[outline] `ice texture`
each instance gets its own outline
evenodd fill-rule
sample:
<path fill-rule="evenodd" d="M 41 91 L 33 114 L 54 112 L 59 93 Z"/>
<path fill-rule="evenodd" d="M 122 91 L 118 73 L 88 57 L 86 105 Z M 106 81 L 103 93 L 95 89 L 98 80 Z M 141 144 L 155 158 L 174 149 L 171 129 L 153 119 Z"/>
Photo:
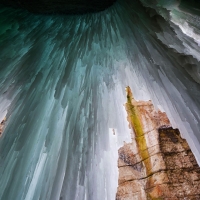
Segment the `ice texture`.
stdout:
<path fill-rule="evenodd" d="M 200 164 L 200 67 L 199 26 L 200 12 L 184 4 L 184 10 L 180 1 L 119 0 L 111 7 L 103 12 L 83 15 L 35 15 L 22 10 L 17 10 L 1 6 L 0 13 L 0 119 L 7 118 L 4 132 L 0 140 L 0 200 L 114 200 L 117 191 L 118 171 L 117 165 L 118 149 L 125 142 L 130 142 L 130 131 L 124 106 L 126 99 L 125 87 L 130 86 L 136 100 L 152 100 L 155 107 L 166 112 L 174 128 L 178 128 L 189 144 Z"/>

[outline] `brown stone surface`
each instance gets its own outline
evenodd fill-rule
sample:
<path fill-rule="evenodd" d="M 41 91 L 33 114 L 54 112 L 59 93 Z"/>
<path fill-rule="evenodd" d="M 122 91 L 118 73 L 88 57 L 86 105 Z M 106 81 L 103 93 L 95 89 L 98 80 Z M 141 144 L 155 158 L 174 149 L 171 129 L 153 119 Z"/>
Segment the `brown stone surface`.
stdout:
<path fill-rule="evenodd" d="M 138 199 L 147 200 L 151 199 L 180 200 L 184 199 L 191 200 L 200 200 L 200 169 L 192 152 L 186 140 L 181 137 L 178 129 L 173 129 L 171 126 L 166 114 L 155 110 L 151 101 L 145 102 L 140 101 L 138 102 L 133 99 L 129 86 L 127 89 L 127 99 L 126 108 L 128 116 L 127 118 L 133 131 L 132 136 L 132 142 L 127 144 L 126 142 L 118 151 L 119 155 L 118 164 L 119 170 L 118 189 L 116 197 L 117 200 L 131 200 Z"/>
<path fill-rule="evenodd" d="M 1 121 L 0 126 L 0 138 L 3 132 L 6 120 L 6 118 L 5 118 Z"/>

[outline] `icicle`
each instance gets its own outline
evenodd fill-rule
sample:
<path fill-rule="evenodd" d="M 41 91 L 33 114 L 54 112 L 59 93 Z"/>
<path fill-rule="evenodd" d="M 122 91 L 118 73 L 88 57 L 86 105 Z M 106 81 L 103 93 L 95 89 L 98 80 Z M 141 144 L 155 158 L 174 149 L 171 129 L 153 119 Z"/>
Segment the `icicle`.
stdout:
<path fill-rule="evenodd" d="M 123 105 L 126 101 L 125 87 L 130 84 L 136 100 L 151 100 L 156 108 L 162 108 L 167 114 L 174 128 L 178 128 L 187 140 L 197 159 L 200 163 L 199 133 L 200 129 L 200 90 L 198 82 L 199 56 L 198 43 L 185 33 L 174 23 L 177 7 L 172 10 L 164 5 L 150 7 L 138 0 L 120 0 L 105 12 L 82 15 L 61 16 L 57 15 L 36 15 L 23 11 L 4 7 L 0 7 L 0 99 L 1 97 L 0 112 L 1 120 L 6 116 L 6 125 L 0 141 L 0 199 L 5 200 L 39 199 L 54 200 L 58 199 L 67 200 L 90 200 L 115 199 L 117 188 L 117 149 L 131 139 L 125 110 Z M 115 135 L 111 132 L 115 129 Z M 199 19 L 198 15 L 194 16 Z"/>

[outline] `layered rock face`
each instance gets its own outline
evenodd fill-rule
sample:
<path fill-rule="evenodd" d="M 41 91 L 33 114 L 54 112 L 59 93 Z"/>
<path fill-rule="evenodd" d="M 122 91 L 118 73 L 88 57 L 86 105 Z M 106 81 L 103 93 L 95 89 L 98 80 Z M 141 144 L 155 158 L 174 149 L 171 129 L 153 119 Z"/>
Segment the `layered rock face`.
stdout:
<path fill-rule="evenodd" d="M 24 0 L 17 0 L 19 1 L 11 0 L 0 0 L 0 3 L 10 6 L 22 8 L 26 9 L 31 12 L 40 13 L 63 13 L 72 14 L 70 13 L 76 14 L 76 13 L 80 14 L 88 12 L 94 12 L 103 10 L 112 5 L 115 0 L 65 0 L 28 0 L 30 1 Z"/>
<path fill-rule="evenodd" d="M 6 116 L 0 123 L 0 137 L 1 137 L 3 132 L 6 120 Z"/>
<path fill-rule="evenodd" d="M 163 199 L 169 200 L 188 199 L 200 199 L 200 169 L 185 139 L 182 139 L 178 129 L 173 129 L 171 126 L 166 114 L 155 110 L 150 100 L 147 102 L 140 101 L 138 102 L 133 99 L 129 86 L 127 89 L 127 99 L 126 108 L 130 125 L 130 127 L 134 130 L 131 143 L 125 143 L 123 147 L 119 149 L 119 158 L 118 162 L 119 172 L 119 184 L 116 199 L 119 200 L 128 200 Z"/>

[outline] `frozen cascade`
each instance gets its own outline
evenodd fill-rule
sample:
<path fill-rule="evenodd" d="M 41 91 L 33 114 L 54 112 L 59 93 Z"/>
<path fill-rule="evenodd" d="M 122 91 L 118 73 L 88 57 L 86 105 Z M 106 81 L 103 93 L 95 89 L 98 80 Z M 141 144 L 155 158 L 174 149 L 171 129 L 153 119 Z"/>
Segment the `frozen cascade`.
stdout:
<path fill-rule="evenodd" d="M 151 2 L 147 0 L 124 1 L 120 0 L 111 7 L 103 12 L 90 14 L 65 16 L 61 15 L 36 15 L 23 11 L 1 6 L 0 11 L 0 111 L 0 119 L 7 118 L 5 129 L 0 141 L 0 200 L 57 200 L 110 200 L 115 199 L 118 177 L 117 160 L 118 156 L 117 151 L 124 141 L 130 141 L 130 131 L 126 117 L 126 113 L 123 105 L 126 101 L 125 86 L 131 86 L 135 99 L 146 100 L 151 99 L 156 107 L 165 111 L 174 127 L 178 127 L 190 145 L 199 163 L 200 163 L 200 85 L 200 49 L 199 45 L 200 31 L 199 23 L 200 13 L 197 9 L 184 10 L 180 1 L 173 0 L 169 1 L 156 0 Z"/>

